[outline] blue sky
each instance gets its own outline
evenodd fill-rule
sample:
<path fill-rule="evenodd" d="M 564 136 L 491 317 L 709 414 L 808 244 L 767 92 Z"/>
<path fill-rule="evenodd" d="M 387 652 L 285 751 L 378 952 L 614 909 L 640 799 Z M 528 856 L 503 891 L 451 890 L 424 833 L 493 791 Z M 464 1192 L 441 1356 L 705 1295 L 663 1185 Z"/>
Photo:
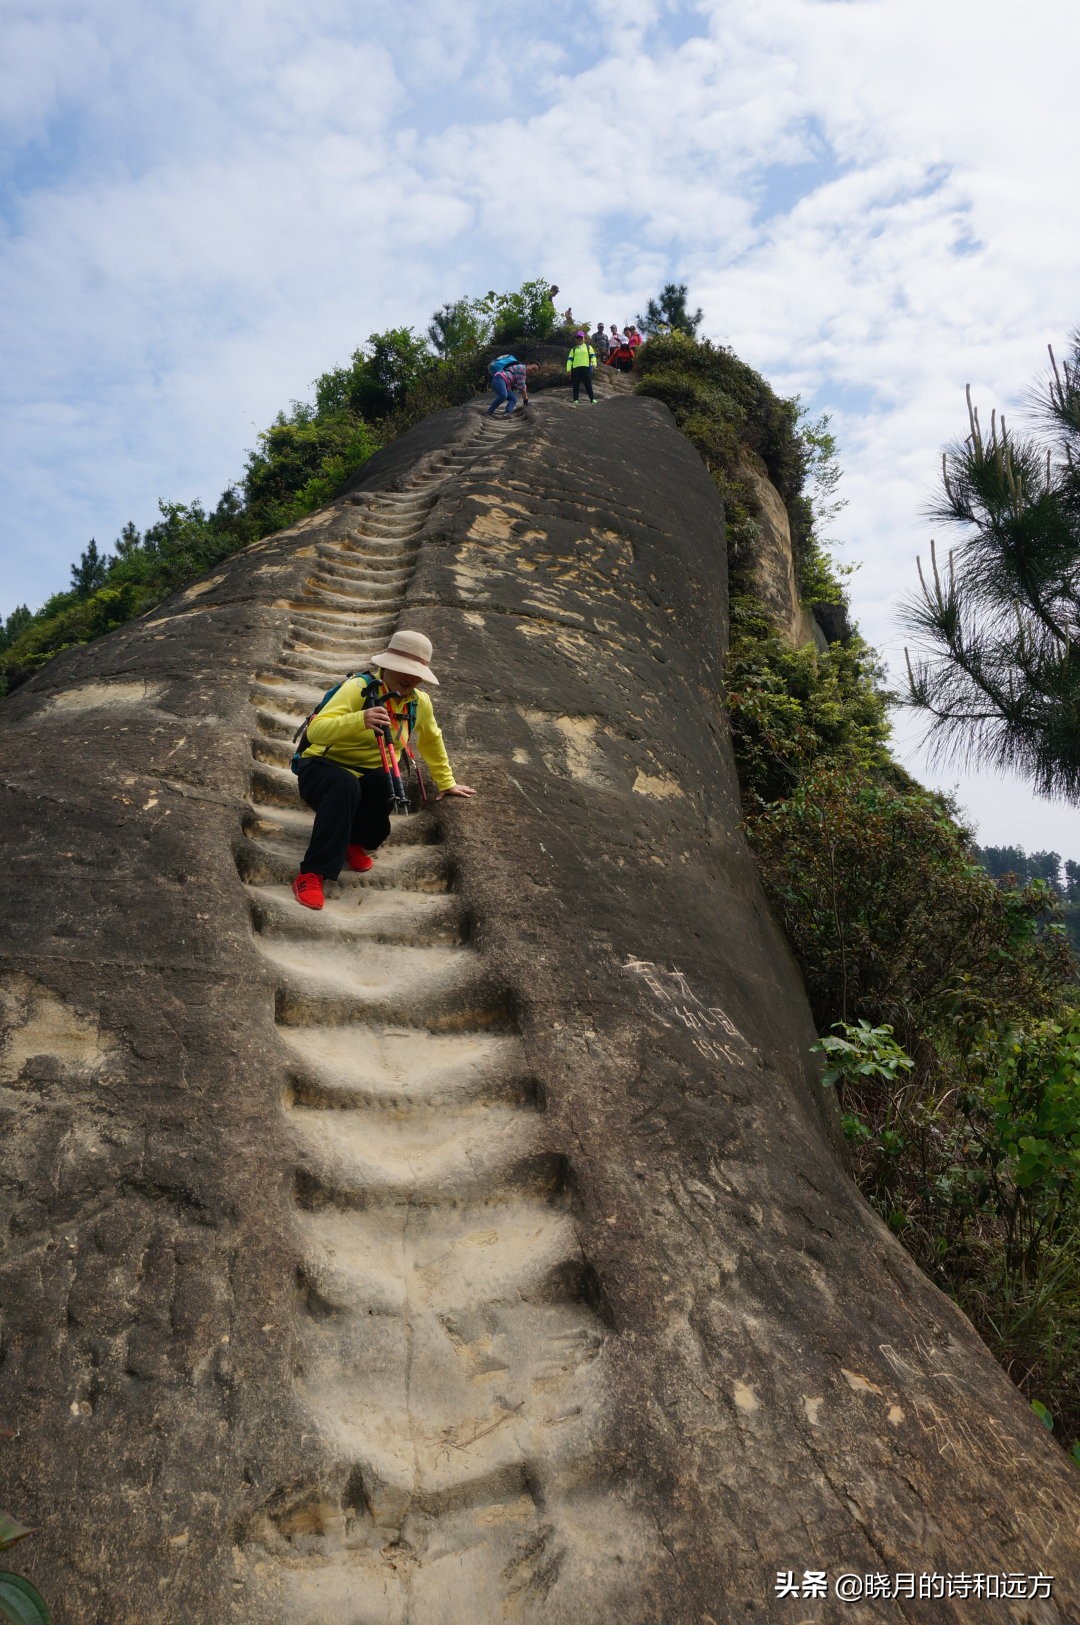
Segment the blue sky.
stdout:
<path fill-rule="evenodd" d="M 178 9 L 154 0 L 14 0 L 0 70 L 0 406 L 6 455 L 0 487 L 0 615 L 60 588 L 91 534 L 107 547 L 125 522 L 152 523 L 158 498 L 212 502 L 240 472 L 258 430 L 374 330 L 404 322 L 421 327 L 444 300 L 543 273 L 558 281 L 580 317 L 625 320 L 670 276 L 688 281 L 710 336 L 730 343 L 780 389 L 834 415 L 845 471 L 840 557 L 861 562 L 852 590 L 862 627 L 894 665 L 903 649 L 894 611 L 930 538 L 923 516 L 943 443 L 962 430 L 966 382 L 986 408 L 1012 405 L 1080 318 L 1079 126 L 1073 112 L 1080 23 L 1066 0 L 1029 0 L 1021 16 L 1001 0 L 707 0 L 556 0 L 542 7 L 482 0 L 306 0 L 196 0 Z M 987 841 L 1023 840 L 1080 855 L 1073 812 L 1033 802 L 1024 785 L 961 780 L 960 788 Z M 901 748 L 918 771 L 947 785 L 956 775 L 928 773 L 906 723 Z"/>

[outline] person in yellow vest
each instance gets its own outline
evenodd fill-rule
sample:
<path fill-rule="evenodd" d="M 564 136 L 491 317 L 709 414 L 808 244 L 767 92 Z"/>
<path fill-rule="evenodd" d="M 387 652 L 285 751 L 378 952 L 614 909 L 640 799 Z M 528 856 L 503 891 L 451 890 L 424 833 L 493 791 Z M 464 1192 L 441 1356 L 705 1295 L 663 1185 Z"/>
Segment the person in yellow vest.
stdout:
<path fill-rule="evenodd" d="M 595 404 L 592 381 L 592 372 L 596 365 L 596 352 L 586 338 L 585 332 L 580 330 L 574 333 L 574 343 L 568 355 L 566 366 L 566 370 L 571 376 L 573 395 L 572 404 L 579 404 L 580 389 L 584 383 L 590 403 Z"/>
<path fill-rule="evenodd" d="M 375 729 L 391 729 L 393 754 L 399 763 L 410 738 L 410 715 L 415 719 L 411 734 L 438 790 L 437 800 L 447 796 L 470 797 L 475 793 L 469 786 L 456 783 L 429 697 L 417 684 L 439 684 L 430 667 L 432 644 L 422 633 L 402 630 L 394 633 L 385 650 L 371 657 L 367 670 L 347 679 L 307 724 L 301 744 L 298 772 L 299 795 L 316 812 L 312 835 L 292 887 L 296 900 L 311 909 L 324 907 L 324 880 L 336 880 L 343 866 L 364 874 L 373 867 L 372 854 L 390 835 L 390 787 Z"/>

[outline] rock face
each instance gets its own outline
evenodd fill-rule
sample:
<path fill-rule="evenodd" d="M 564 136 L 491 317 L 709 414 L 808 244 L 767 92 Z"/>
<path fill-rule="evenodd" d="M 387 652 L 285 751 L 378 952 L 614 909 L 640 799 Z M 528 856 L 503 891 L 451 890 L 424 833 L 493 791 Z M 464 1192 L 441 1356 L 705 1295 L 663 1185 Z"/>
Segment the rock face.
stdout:
<path fill-rule="evenodd" d="M 782 498 L 761 469 L 746 461 L 740 471 L 755 496 L 757 511 L 757 536 L 752 550 L 751 569 L 754 592 L 769 614 L 781 638 L 793 649 L 812 642 L 824 649 L 828 641 L 814 617 L 803 608 L 798 592 L 789 518 Z"/>
<path fill-rule="evenodd" d="M 0 1415 L 18 1434 L 0 1445 L 1 1503 L 41 1529 L 18 1553 L 63 1622 L 270 1625 L 619 1625 L 857 1620 L 1061 1622 L 1080 1618 L 1077 1478 L 954 1307 L 924 1280 L 850 1184 L 808 1052 L 814 1035 L 799 978 L 764 903 L 742 836 L 720 693 L 725 615 L 723 521 L 713 483 L 658 403 L 608 393 L 595 408 L 545 394 L 524 421 L 489 423 L 473 406 L 437 415 L 379 456 L 340 504 L 240 555 L 139 623 L 57 660 L 5 704 L 1 1093 L 4 1190 Z M 369 876 L 345 875 L 316 916 L 287 892 L 309 827 L 287 767 L 292 730 L 327 684 L 365 661 L 397 623 L 435 640 L 436 703 L 458 775 L 480 792 L 400 822 Z M 1051 1598 L 823 1601 L 779 1597 L 777 1573 L 1053 1574 Z"/>

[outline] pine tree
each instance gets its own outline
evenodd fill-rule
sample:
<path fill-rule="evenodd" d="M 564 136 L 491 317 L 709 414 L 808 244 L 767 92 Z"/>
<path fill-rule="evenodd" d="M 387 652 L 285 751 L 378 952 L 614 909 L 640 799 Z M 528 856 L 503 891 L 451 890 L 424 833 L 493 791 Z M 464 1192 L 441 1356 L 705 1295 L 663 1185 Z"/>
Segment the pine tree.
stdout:
<path fill-rule="evenodd" d="M 24 604 L 16 607 L 7 618 L 0 625 L 0 650 L 8 648 L 16 639 L 33 621 L 33 616 L 27 605 Z"/>
<path fill-rule="evenodd" d="M 692 315 L 687 309 L 688 288 L 686 283 L 668 283 L 661 290 L 657 299 L 650 299 L 644 316 L 638 314 L 637 325 L 640 331 L 649 336 L 670 331 L 680 332 L 691 338 L 696 337 L 697 330 L 703 319 L 703 312 L 700 308 Z"/>
<path fill-rule="evenodd" d="M 1068 902 L 1080 902 L 1080 863 L 1070 859 L 1066 859 L 1064 865 L 1066 885 L 1065 895 Z"/>
<path fill-rule="evenodd" d="M 91 538 L 90 542 L 81 555 L 78 563 L 71 567 L 71 590 L 81 598 L 88 597 L 105 583 L 108 569 L 108 558 L 99 552 L 95 538 Z"/>
<path fill-rule="evenodd" d="M 1050 350 L 1051 370 L 1028 398 L 1048 436 L 1016 436 L 994 412 L 987 435 L 968 394 L 969 435 L 942 454 L 943 497 L 931 514 L 963 530 L 962 538 L 942 562 L 932 541 L 929 573 L 919 565 L 920 592 L 904 606 L 905 621 L 922 646 L 915 659 L 908 655 L 909 703 L 930 718 L 929 738 L 939 754 L 1022 773 L 1043 794 L 1080 802 L 1080 329 L 1072 338 L 1070 355 L 1060 368 Z"/>

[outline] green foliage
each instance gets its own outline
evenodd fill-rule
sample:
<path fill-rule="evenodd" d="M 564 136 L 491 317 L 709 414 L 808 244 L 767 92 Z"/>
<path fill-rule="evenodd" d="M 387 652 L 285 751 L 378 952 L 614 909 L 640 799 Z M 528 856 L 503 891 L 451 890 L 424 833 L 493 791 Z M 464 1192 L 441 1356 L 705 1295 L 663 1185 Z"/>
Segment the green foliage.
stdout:
<path fill-rule="evenodd" d="M 1052 1415 L 1048 1408 L 1038 1400 L 1031 1400 L 1030 1405 L 1031 1409 L 1048 1430 L 1053 1431 L 1054 1423 Z"/>
<path fill-rule="evenodd" d="M 378 434 L 360 415 L 341 408 L 316 416 L 294 411 L 292 422 L 280 414 L 276 424 L 259 436 L 259 449 L 250 454 L 242 485 L 247 515 L 256 535 L 264 535 L 286 526 L 333 499 L 349 475 L 362 466 L 379 446 Z"/>
<path fill-rule="evenodd" d="M 33 1530 L 26 1526 L 21 1525 L 7 1514 L 0 1512 L 0 1551 L 6 1550 L 31 1534 Z"/>
<path fill-rule="evenodd" d="M 383 426 L 387 439 L 392 439 L 435 412 L 466 403 L 487 387 L 485 356 L 488 352 L 473 352 L 469 351 L 433 367 L 418 378 Z"/>
<path fill-rule="evenodd" d="M 956 1270 L 952 1291 L 1021 1391 L 1040 1406 L 1063 1442 L 1075 1437 L 1080 1425 L 1080 1252 L 1074 1239 L 1040 1246 L 1033 1268 L 1025 1274 L 1004 1268 L 1002 1251 L 991 1230 L 992 1218 L 980 1214 L 968 1224 L 967 1271 Z M 1074 1443 L 1071 1457 L 1080 1463 L 1080 1451 Z"/>
<path fill-rule="evenodd" d="M 670 282 L 662 288 L 657 298 L 649 300 L 645 315 L 637 315 L 636 322 L 638 329 L 647 336 L 666 335 L 675 331 L 693 340 L 703 319 L 703 312 L 700 308 L 691 315 L 688 306 L 688 284 Z"/>
<path fill-rule="evenodd" d="M 34 617 L 28 606 L 20 605 L 0 625 L 0 653 L 8 648 L 32 622 Z"/>
<path fill-rule="evenodd" d="M 1070 971 L 1069 955 L 1060 937 L 1041 929 L 1048 902 L 1045 888 L 1006 893 L 969 859 L 963 835 L 938 798 L 917 789 L 903 790 L 853 765 L 832 762 L 810 769 L 786 800 L 776 802 L 747 821 L 767 891 L 800 961 L 820 1031 L 838 1021 L 890 1022 L 904 1048 L 912 1053 L 935 1029 L 987 1018 L 1022 1019 L 1053 1014 Z"/>
<path fill-rule="evenodd" d="M 433 361 L 425 340 L 405 327 L 372 334 L 366 346 L 354 352 L 349 366 L 332 369 L 315 381 L 315 408 L 295 402 L 289 417 L 279 413 L 278 424 L 331 420 L 343 418 L 375 423 L 387 416 Z"/>
<path fill-rule="evenodd" d="M 875 1027 L 864 1019 L 855 1024 L 835 1022 L 833 1033 L 821 1038 L 812 1049 L 827 1056 L 827 1063 L 821 1079 L 823 1087 L 831 1087 L 841 1082 L 862 1084 L 870 1080 L 877 1080 L 887 1085 L 895 1084 L 901 1072 L 911 1070 L 915 1063 L 895 1041 L 892 1026 L 885 1024 Z"/>
<path fill-rule="evenodd" d="M 1053 888 L 1061 900 L 1060 909 L 1061 924 L 1069 940 L 1074 955 L 1080 962 L 1080 863 L 1067 858 L 1062 866 L 1061 854 L 1053 851 L 1039 851 L 1028 853 L 1020 846 L 982 847 L 975 845 L 972 852 L 990 875 L 1001 882 L 1014 886 L 1018 881 L 1040 880 Z"/>
<path fill-rule="evenodd" d="M 654 338 L 639 352 L 640 393 L 655 395 L 669 404 L 681 429 L 687 417 L 700 413 L 709 425 L 702 451 L 709 463 L 709 451 L 726 473 L 736 476 L 739 451 L 750 451 L 760 458 L 769 477 L 785 502 L 800 493 L 807 469 L 807 452 L 798 434 L 799 403 L 778 397 L 765 380 L 728 348 L 675 335 Z"/>
<path fill-rule="evenodd" d="M 821 761 L 843 763 L 857 771 L 877 770 L 894 775 L 887 749 L 888 730 L 887 703 L 873 654 L 858 637 L 820 653 L 812 644 L 792 651 L 779 637 L 758 602 L 742 594 L 731 602 L 731 634 L 727 670 L 728 700 L 737 765 L 745 804 L 753 809 L 792 794 L 808 771 Z"/>
<path fill-rule="evenodd" d="M 972 1127 L 975 1145 L 1004 1226 L 1006 1264 L 1010 1271 L 1030 1276 L 1040 1247 L 1073 1233 L 1080 1203 L 1080 1011 L 1072 1010 L 1061 1020 L 1047 1020 L 1023 1030 L 986 1028 L 969 1048 L 965 1059 L 979 1081 L 965 1091 L 962 1103 Z"/>
<path fill-rule="evenodd" d="M 1039 879 L 1020 889 L 996 882 L 971 860 L 967 839 L 941 800 L 894 776 L 827 756 L 803 773 L 793 791 L 747 820 L 767 891 L 802 969 L 822 1037 L 817 1048 L 827 1061 L 823 1081 L 836 1090 L 859 1185 L 920 1264 L 959 1301 L 1027 1397 L 1045 1402 L 1071 1438 L 1080 1431 L 1080 1095 L 1080 1013 L 1069 1009 L 1071 956 L 1054 922 L 1055 895 Z"/>
<path fill-rule="evenodd" d="M 546 278 L 536 278 L 523 283 L 519 289 L 506 293 L 497 293 L 493 290 L 474 302 L 475 311 L 490 322 L 489 340 L 501 344 L 521 338 L 541 342 L 550 337 L 556 325 L 557 315 L 550 291 L 551 285 Z"/>
<path fill-rule="evenodd" d="M 427 333 L 430 344 L 441 359 L 447 361 L 464 354 L 478 351 L 489 339 L 490 323 L 483 313 L 477 309 L 476 302 L 465 297 L 443 306 L 433 314 Z"/>
<path fill-rule="evenodd" d="M 107 561 L 99 552 L 95 539 L 92 537 L 87 547 L 83 552 L 77 564 L 71 567 L 71 589 L 80 598 L 86 598 L 105 583 L 107 572 Z"/>
<path fill-rule="evenodd" d="M 1073 335 L 1071 353 L 1060 370 L 1055 361 L 1034 399 L 1050 439 L 1012 435 L 994 413 L 986 434 L 968 393 L 969 436 L 945 450 L 942 469 L 943 495 L 933 515 L 959 531 L 961 540 L 942 565 L 931 542 L 931 571 L 919 570 L 920 592 L 906 604 L 906 619 L 922 652 L 909 666 L 909 703 L 927 717 L 930 739 L 940 753 L 1021 772 L 1040 793 L 1080 802 L 1080 332 Z"/>
<path fill-rule="evenodd" d="M 5 1571 L 0 1571 L 0 1618 L 14 1625 L 50 1625 L 51 1615 L 41 1595 L 32 1584 L 21 1577 Z"/>
<path fill-rule="evenodd" d="M 1080 900 L 1080 866 L 1070 861 L 1065 864 L 1066 880 L 1063 885 L 1061 878 L 1061 856 L 1057 852 L 1047 851 L 1027 852 L 1019 846 L 999 847 L 980 847 L 976 845 L 973 849 L 974 855 L 989 874 L 998 879 L 1010 877 L 1024 881 L 1039 879 L 1058 890 L 1070 900 Z"/>
<path fill-rule="evenodd" d="M 860 1187 L 920 1264 L 962 1304 L 1025 1394 L 1058 1419 L 1065 1438 L 1080 1435 L 1080 1246 L 1075 1240 L 1080 1118 L 1076 1046 L 1062 1012 L 1074 967 L 1045 876 L 1024 887 L 997 884 L 972 860 L 970 842 L 943 799 L 923 791 L 888 754 L 888 702 L 876 658 L 858 637 L 792 650 L 772 629 L 747 568 L 757 524 L 752 470 L 763 468 L 785 498 L 797 550 L 799 590 L 805 601 L 845 606 L 843 583 L 828 554 L 827 530 L 839 509 L 837 448 L 826 417 L 809 423 L 796 402 L 781 402 L 757 374 L 727 352 L 677 334 L 652 339 L 639 355 L 641 391 L 665 402 L 712 472 L 725 501 L 732 600 L 726 688 L 748 834 L 769 896 L 800 965 L 819 1027 L 825 1082 L 837 1093 L 841 1125 Z M 1048 871 L 1057 854 L 1042 854 L 1033 869 Z"/>
<path fill-rule="evenodd" d="M 11 1622 L 11 1625 L 50 1625 L 50 1613 L 43 1599 L 30 1582 L 8 1571 L 0 1570 L 0 1620 Z M 32 1529 L 23 1525 L 6 1513 L 0 1512 L 0 1552 L 6 1551 L 33 1533 Z M 10 1438 L 10 1430 L 0 1428 L 0 1432 Z"/>
<path fill-rule="evenodd" d="M 749 586 L 746 572 L 754 538 L 758 501 L 749 473 L 755 468 L 763 472 L 777 489 L 788 511 L 800 597 L 809 602 L 844 603 L 844 593 L 819 531 L 842 506 L 834 496 L 840 476 L 835 441 L 826 418 L 809 422 L 798 401 L 778 397 L 765 380 L 729 349 L 676 332 L 653 338 L 638 352 L 638 392 L 662 400 L 673 413 L 677 425 L 698 450 L 724 497 L 728 533 L 729 567 L 735 592 Z"/>

